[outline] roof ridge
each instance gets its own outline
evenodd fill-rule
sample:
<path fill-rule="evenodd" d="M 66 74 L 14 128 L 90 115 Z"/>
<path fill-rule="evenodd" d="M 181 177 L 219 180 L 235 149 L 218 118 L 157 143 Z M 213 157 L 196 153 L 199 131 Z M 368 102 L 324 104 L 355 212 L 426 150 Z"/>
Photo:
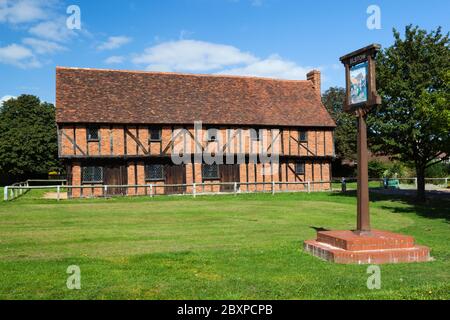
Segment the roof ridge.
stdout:
<path fill-rule="evenodd" d="M 87 71 L 110 72 L 130 73 L 143 74 L 166 75 L 174 75 L 190 77 L 208 77 L 227 78 L 250 79 L 265 80 L 270 81 L 285 82 L 306 83 L 310 82 L 309 80 L 285 79 L 273 78 L 269 77 L 253 76 L 236 75 L 218 74 L 210 74 L 192 73 L 170 72 L 155 71 L 133 70 L 105 69 L 99 68 L 90 68 L 74 67 L 70 67 L 56 66 L 56 69 L 63 70 L 78 70 Z"/>

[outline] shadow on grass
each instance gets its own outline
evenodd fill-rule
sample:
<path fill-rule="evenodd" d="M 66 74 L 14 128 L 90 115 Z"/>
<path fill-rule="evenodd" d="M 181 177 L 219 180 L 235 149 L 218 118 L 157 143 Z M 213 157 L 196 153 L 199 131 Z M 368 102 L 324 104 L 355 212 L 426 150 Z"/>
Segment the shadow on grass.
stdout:
<path fill-rule="evenodd" d="M 313 229 L 317 232 L 324 231 L 330 231 L 330 230 L 326 228 L 313 226 L 308 226 Z"/>
<path fill-rule="evenodd" d="M 434 193 L 428 196 L 427 200 L 424 202 L 418 202 L 415 197 L 415 193 L 408 194 L 397 192 L 393 192 L 389 194 L 381 193 L 370 189 L 370 202 L 389 201 L 394 201 L 403 203 L 408 205 L 408 207 L 397 207 L 383 206 L 380 208 L 397 213 L 413 213 L 423 217 L 434 219 L 445 219 L 447 223 L 450 223 L 450 193 Z M 356 190 L 352 190 L 344 193 L 335 193 L 331 196 L 341 196 L 356 198 Z"/>

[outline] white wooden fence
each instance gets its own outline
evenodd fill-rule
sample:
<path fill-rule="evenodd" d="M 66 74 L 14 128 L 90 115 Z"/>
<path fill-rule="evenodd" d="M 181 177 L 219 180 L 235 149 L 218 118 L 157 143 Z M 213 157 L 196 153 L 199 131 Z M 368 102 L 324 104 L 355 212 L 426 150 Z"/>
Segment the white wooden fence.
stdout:
<path fill-rule="evenodd" d="M 32 190 L 48 190 L 56 193 L 56 200 L 61 200 L 62 194 L 75 189 L 82 190 L 86 189 L 97 190 L 101 189 L 101 195 L 92 192 L 88 197 L 108 197 L 115 196 L 108 193 L 109 189 L 121 189 L 125 190 L 125 195 L 142 196 L 147 196 L 151 197 L 159 195 L 164 195 L 166 188 L 180 188 L 184 191 L 175 194 L 198 196 L 196 195 L 215 194 L 232 194 L 236 195 L 246 193 L 267 193 L 298 192 L 341 191 L 354 190 L 356 187 L 347 187 L 348 183 L 356 182 L 356 178 L 341 178 L 328 181 L 285 182 L 210 182 L 186 184 L 155 184 L 133 185 L 81 185 L 77 186 L 69 185 L 56 185 L 30 186 L 28 181 L 4 187 L 4 201 L 12 200 L 21 196 Z M 448 178 L 426 178 L 426 182 L 432 182 L 441 187 L 448 187 Z M 406 185 L 411 185 L 417 189 L 417 178 L 400 178 L 401 186 Z M 204 190 L 211 189 L 215 186 L 228 186 L 230 191 L 209 192 Z M 145 194 L 130 193 L 129 189 L 145 189 Z M 369 182 L 379 182 L 379 187 L 383 187 L 383 179 L 369 179 Z M 248 185 L 256 188 L 253 190 L 249 191 Z M 258 190 L 257 186 L 262 186 L 262 190 Z M 163 192 L 156 192 L 162 188 Z M 302 185 L 302 189 L 297 187 Z M 186 192 L 189 188 L 190 192 Z"/>
<path fill-rule="evenodd" d="M 281 192 L 314 192 L 319 191 L 316 185 L 326 185 L 321 191 L 332 190 L 332 181 L 308 181 L 304 182 L 212 182 L 185 184 L 165 184 L 123 185 L 83 185 L 39 186 L 17 185 L 8 186 L 4 188 L 4 201 L 12 200 L 31 190 L 47 190 L 56 192 L 56 200 L 61 200 L 62 194 L 70 190 L 79 190 L 83 189 L 97 190 L 101 189 L 101 195 L 91 195 L 87 197 L 108 197 L 115 196 L 108 193 L 109 189 L 123 189 L 127 191 L 125 195 L 140 196 L 147 196 L 151 197 L 165 194 L 165 192 L 157 192 L 158 189 L 166 190 L 166 188 L 182 188 L 183 192 L 174 194 L 197 196 L 197 195 L 218 194 L 232 194 L 236 195 L 246 193 L 256 193 L 260 192 L 273 194 Z M 229 186 L 231 191 L 208 192 L 207 190 L 215 186 Z M 250 191 L 244 190 L 243 186 L 262 186 L 262 190 L 254 190 Z M 146 194 L 129 193 L 129 189 L 142 189 L 146 190 Z M 302 186 L 301 190 L 291 187 L 294 186 Z M 283 188 L 277 188 L 277 186 L 283 186 Z M 186 191 L 190 188 L 190 192 Z"/>

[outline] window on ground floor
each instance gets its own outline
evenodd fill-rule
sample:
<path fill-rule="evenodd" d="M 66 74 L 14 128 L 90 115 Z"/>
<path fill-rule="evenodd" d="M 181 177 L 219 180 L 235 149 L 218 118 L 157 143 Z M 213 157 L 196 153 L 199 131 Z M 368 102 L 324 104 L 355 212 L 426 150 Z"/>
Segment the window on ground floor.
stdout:
<path fill-rule="evenodd" d="M 210 164 L 212 165 L 207 164 L 203 164 L 202 167 L 202 175 L 203 179 L 219 179 L 219 172 L 218 165 L 216 164 Z"/>
<path fill-rule="evenodd" d="M 164 165 L 160 164 L 150 164 L 145 166 L 145 176 L 146 180 L 154 181 L 165 180 Z"/>
<path fill-rule="evenodd" d="M 85 183 L 102 183 L 103 181 L 103 167 L 91 166 L 87 166 L 89 167 L 83 167 L 82 172 L 82 182 Z"/>
<path fill-rule="evenodd" d="M 304 175 L 305 173 L 305 163 L 303 162 L 297 162 L 295 165 L 295 173 L 299 175 Z"/>

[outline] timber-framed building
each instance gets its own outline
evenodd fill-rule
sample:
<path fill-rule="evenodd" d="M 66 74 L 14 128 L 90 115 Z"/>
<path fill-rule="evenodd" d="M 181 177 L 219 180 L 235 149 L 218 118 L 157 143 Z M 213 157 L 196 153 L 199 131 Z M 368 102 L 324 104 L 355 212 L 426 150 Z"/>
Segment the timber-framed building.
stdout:
<path fill-rule="evenodd" d="M 281 80 L 251 77 L 89 69 L 56 67 L 56 118 L 58 129 L 59 156 L 66 165 L 68 184 L 75 186 L 92 186 L 92 188 L 75 188 L 70 191 L 71 197 L 84 197 L 104 195 L 103 185 L 131 185 L 136 187 L 107 189 L 108 194 L 146 195 L 149 188 L 139 186 L 151 184 L 185 184 L 189 186 L 155 189 L 154 193 L 192 193 L 192 183 L 215 182 L 237 182 L 240 191 L 261 191 L 271 187 L 260 182 L 276 182 L 276 188 L 282 190 L 302 190 L 304 185 L 289 185 L 288 182 L 329 181 L 331 177 L 331 161 L 334 156 L 333 131 L 336 125 L 321 101 L 320 71 L 314 70 L 307 74 L 307 80 Z M 277 163 L 265 164 L 251 154 L 264 152 L 273 158 L 278 158 Z M 196 156 L 198 152 L 223 157 L 224 161 L 216 163 L 206 163 L 201 156 Z M 173 162 L 174 152 L 188 154 L 189 161 L 179 164 Z M 210 186 L 211 192 L 227 191 L 231 187 L 227 185 Z M 324 190 L 330 187 L 326 184 L 317 184 L 316 189 Z M 203 125 L 199 128 L 194 125 L 199 122 Z M 235 162 L 226 161 L 226 156 Z"/>

